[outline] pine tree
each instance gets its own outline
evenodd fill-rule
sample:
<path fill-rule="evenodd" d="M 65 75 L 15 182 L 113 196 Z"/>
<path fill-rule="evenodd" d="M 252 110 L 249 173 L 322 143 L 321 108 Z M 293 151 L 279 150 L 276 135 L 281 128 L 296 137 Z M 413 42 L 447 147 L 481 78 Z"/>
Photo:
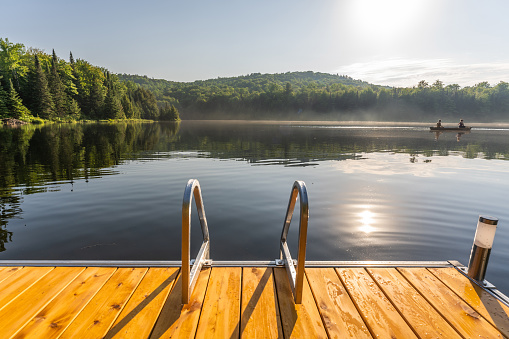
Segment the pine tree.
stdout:
<path fill-rule="evenodd" d="M 66 117 L 67 111 L 67 100 L 63 84 L 60 77 L 58 73 L 58 60 L 54 50 L 53 51 L 51 66 L 51 70 L 49 74 L 48 84 L 52 97 L 55 108 L 55 113 L 57 117 L 62 118 Z"/>
<path fill-rule="evenodd" d="M 78 102 L 74 99 L 70 97 L 67 97 L 67 113 L 70 118 L 75 120 L 79 120 L 81 117 L 81 109 L 79 106 Z"/>
<path fill-rule="evenodd" d="M 26 118 L 30 115 L 30 111 L 24 106 L 12 83 L 12 79 L 9 79 L 9 94 L 7 100 L 7 107 L 10 112 L 10 116 L 17 119 L 22 119 Z"/>
<path fill-rule="evenodd" d="M 140 109 L 141 113 L 141 119 L 151 119 L 155 120 L 159 118 L 159 110 L 156 99 L 153 93 L 141 87 L 137 87 L 133 94 L 134 101 Z"/>
<path fill-rule="evenodd" d="M 85 99 L 83 87 L 78 73 L 76 64 L 71 51 L 70 55 L 69 62 L 71 66 L 72 72 L 72 81 L 76 89 L 77 95 L 76 93 L 68 94 L 76 101 L 80 107 L 81 108 L 85 107 L 86 109 L 87 104 L 86 97 Z"/>
<path fill-rule="evenodd" d="M 125 115 L 127 119 L 131 119 L 140 118 L 136 114 L 135 106 L 133 105 L 132 100 L 129 95 L 125 94 L 122 98 L 121 102 Z"/>
<path fill-rule="evenodd" d="M 109 83 L 108 87 L 108 91 L 104 101 L 104 112 L 103 117 L 110 119 L 125 119 L 125 116 L 123 108 L 114 88 L 113 84 Z"/>
<path fill-rule="evenodd" d="M 179 113 L 177 109 L 174 105 L 171 105 L 170 112 L 170 117 L 172 121 L 181 121 Z"/>
<path fill-rule="evenodd" d="M 0 119 L 3 118 L 7 118 L 9 115 L 9 111 L 7 106 L 8 96 L 2 85 L 1 80 L 1 75 L 0 78 Z"/>
<path fill-rule="evenodd" d="M 35 113 L 40 117 L 46 119 L 51 119 L 54 115 L 54 106 L 48 86 L 47 80 L 45 74 L 42 69 L 39 59 L 37 55 L 35 55 L 35 61 L 34 92 L 34 99 Z"/>
<path fill-rule="evenodd" d="M 160 108 L 160 111 L 159 120 L 168 121 L 180 121 L 179 113 L 176 107 L 172 104 L 165 103 L 165 106 Z"/>
<path fill-rule="evenodd" d="M 104 88 L 98 79 L 93 79 L 90 89 L 90 93 L 87 97 L 83 99 L 85 105 L 80 107 L 85 107 L 84 111 L 90 118 L 95 119 L 102 119 L 102 113 L 105 96 L 104 93 Z"/>

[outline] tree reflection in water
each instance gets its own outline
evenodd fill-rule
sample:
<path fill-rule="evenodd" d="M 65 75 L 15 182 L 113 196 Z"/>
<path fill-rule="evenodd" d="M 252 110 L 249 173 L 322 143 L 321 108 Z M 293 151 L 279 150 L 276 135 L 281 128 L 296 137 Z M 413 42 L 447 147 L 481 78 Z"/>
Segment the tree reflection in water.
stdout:
<path fill-rule="evenodd" d="M 99 123 L 97 124 L 53 124 L 45 126 L 27 125 L 17 128 L 0 127 L 0 252 L 5 251 L 5 244 L 12 241 L 13 233 L 7 229 L 9 219 L 22 217 L 22 196 L 56 189 L 55 184 L 72 183 L 77 180 L 83 179 L 88 180 L 92 178 L 116 173 L 113 167 L 128 158 L 135 159 L 145 151 L 159 148 L 157 143 L 172 143 L 180 127 L 179 123 Z"/>
<path fill-rule="evenodd" d="M 446 135 L 438 136 L 421 129 L 345 128 L 315 125 L 298 126 L 275 122 L 265 124 L 249 123 L 183 121 L 179 123 L 107 123 L 73 124 L 53 124 L 45 126 L 23 126 L 19 128 L 0 127 L 0 251 L 5 251 L 5 244 L 12 241 L 13 233 L 7 229 L 9 219 L 22 217 L 22 196 L 59 189 L 59 185 L 118 173 L 114 167 L 129 160 L 154 160 L 179 156 L 188 152 L 204 157 L 241 160 L 255 165 L 274 166 L 317 166 L 323 161 L 363 160 L 362 154 L 381 152 L 391 152 L 411 155 L 411 166 L 417 165 L 418 156 L 446 156 L 453 152 L 466 158 L 509 159 L 509 148 L 506 135 L 500 136 L 497 131 L 481 132 L 474 131 L 457 142 L 453 133 L 449 139 Z"/>

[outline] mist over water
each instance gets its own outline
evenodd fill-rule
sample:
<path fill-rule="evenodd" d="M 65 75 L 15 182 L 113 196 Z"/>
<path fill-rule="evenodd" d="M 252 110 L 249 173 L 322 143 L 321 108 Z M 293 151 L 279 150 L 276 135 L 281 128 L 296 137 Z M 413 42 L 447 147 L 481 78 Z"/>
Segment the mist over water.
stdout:
<path fill-rule="evenodd" d="M 427 124 L 393 123 L 374 124 L 318 122 L 215 122 L 185 121 L 180 124 L 115 124 L 55 125 L 37 128 L 1 129 L 0 188 L 0 259 L 180 260 L 182 194 L 189 178 L 200 180 L 211 237 L 211 258 L 217 260 L 271 260 L 279 256 L 279 239 L 292 185 L 295 180 L 303 180 L 307 186 L 310 204 L 307 259 L 312 260 L 457 260 L 467 265 L 478 216 L 482 214 L 493 215 L 500 220 L 486 278 L 507 294 L 509 287 L 506 281 L 509 237 L 507 201 L 509 162 L 509 130 L 500 125 L 478 127 L 458 138 L 456 133 L 431 134 Z M 192 256 L 197 253 L 201 237 L 197 215 L 193 206 L 192 225 Z M 290 249 L 296 254 L 298 221 L 295 215 L 290 231 Z"/>

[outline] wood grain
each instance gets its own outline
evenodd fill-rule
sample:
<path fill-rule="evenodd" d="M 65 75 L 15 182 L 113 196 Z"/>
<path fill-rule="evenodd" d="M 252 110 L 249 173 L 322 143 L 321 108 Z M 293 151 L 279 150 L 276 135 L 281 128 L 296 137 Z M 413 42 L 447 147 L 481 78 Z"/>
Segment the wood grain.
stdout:
<path fill-rule="evenodd" d="M 60 338 L 74 338 L 78 337 L 90 339 L 97 338 L 102 338 L 107 332 L 120 313 L 134 291 L 147 271 L 147 268 L 119 268 L 81 312 L 67 328 Z"/>
<path fill-rule="evenodd" d="M 0 283 L 11 275 L 18 271 L 22 269 L 22 267 L 0 267 Z"/>
<path fill-rule="evenodd" d="M 241 267 L 222 267 L 212 269 L 202 310 L 196 333 L 196 338 L 239 338 L 240 307 L 241 285 Z"/>
<path fill-rule="evenodd" d="M 371 333 L 383 338 L 418 338 L 389 300 L 363 268 L 337 268 L 336 270 L 342 282 L 348 291 L 353 301 L 369 328 Z"/>
<path fill-rule="evenodd" d="M 174 284 L 179 270 L 178 268 L 150 268 L 138 287 L 108 333 L 105 338 L 148 338 L 170 291 Z"/>
<path fill-rule="evenodd" d="M 426 299 L 437 311 L 441 313 L 460 334 L 467 338 L 502 338 L 502 334 L 497 330 L 478 313 L 460 298 L 456 294 L 425 268 L 397 268 L 408 280 Z"/>
<path fill-rule="evenodd" d="M 395 268 L 368 268 L 367 270 L 392 303 L 411 326 L 420 338 L 462 338 L 449 324 L 408 282 Z"/>
<path fill-rule="evenodd" d="M 295 305 L 294 300 L 286 270 L 278 267 L 273 270 L 275 275 L 283 332 L 285 338 L 328 338 L 316 304 L 306 277 L 304 280 L 303 299 L 301 304 Z"/>
<path fill-rule="evenodd" d="M 179 276 L 168 298 L 154 327 L 154 329 L 150 337 L 151 339 L 168 338 L 194 338 L 198 324 L 210 274 L 210 268 L 203 268 L 199 274 L 195 287 L 191 295 L 189 303 L 185 305 L 181 304 L 182 298 L 182 278 Z"/>
<path fill-rule="evenodd" d="M 5 307 L 20 294 L 28 288 L 39 280 L 43 278 L 47 273 L 54 269 L 53 267 L 32 267 L 19 270 L 10 275 L 0 283 L 0 310 Z"/>
<path fill-rule="evenodd" d="M 8 338 L 17 332 L 35 315 L 47 304 L 52 300 L 86 268 L 79 267 L 57 267 L 44 276 L 19 295 L 19 296 L 0 311 L 1 331 L 3 337 Z"/>
<path fill-rule="evenodd" d="M 315 300 L 323 320 L 329 338 L 372 338 L 361 316 L 353 303 L 335 271 L 333 268 L 306 268 L 306 274 Z"/>
<path fill-rule="evenodd" d="M 66 328 L 111 276 L 117 268 L 105 268 L 95 267 L 86 269 L 46 306 L 30 320 L 30 322 L 15 336 L 18 338 L 42 338 L 46 339 L 57 338 Z"/>
<path fill-rule="evenodd" d="M 241 338 L 281 338 L 283 334 L 280 321 L 279 308 L 277 302 L 273 271 L 272 268 L 263 267 L 263 268 L 250 267 L 242 269 L 242 295 L 241 328 Z"/>
<path fill-rule="evenodd" d="M 497 327 L 506 337 L 509 337 L 509 307 L 491 295 L 454 268 L 430 268 L 429 271 L 437 277 L 458 295 L 462 299 L 479 313 L 493 325 Z"/>

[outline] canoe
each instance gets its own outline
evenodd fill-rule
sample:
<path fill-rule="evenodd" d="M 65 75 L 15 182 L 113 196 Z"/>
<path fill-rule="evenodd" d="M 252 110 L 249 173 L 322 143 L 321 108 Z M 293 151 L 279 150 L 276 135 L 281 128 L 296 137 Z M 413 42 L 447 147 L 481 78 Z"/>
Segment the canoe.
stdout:
<path fill-rule="evenodd" d="M 472 127 L 468 126 L 468 127 L 461 128 L 457 127 L 430 127 L 430 130 L 433 131 L 456 131 L 460 132 L 465 131 L 470 131 Z"/>

